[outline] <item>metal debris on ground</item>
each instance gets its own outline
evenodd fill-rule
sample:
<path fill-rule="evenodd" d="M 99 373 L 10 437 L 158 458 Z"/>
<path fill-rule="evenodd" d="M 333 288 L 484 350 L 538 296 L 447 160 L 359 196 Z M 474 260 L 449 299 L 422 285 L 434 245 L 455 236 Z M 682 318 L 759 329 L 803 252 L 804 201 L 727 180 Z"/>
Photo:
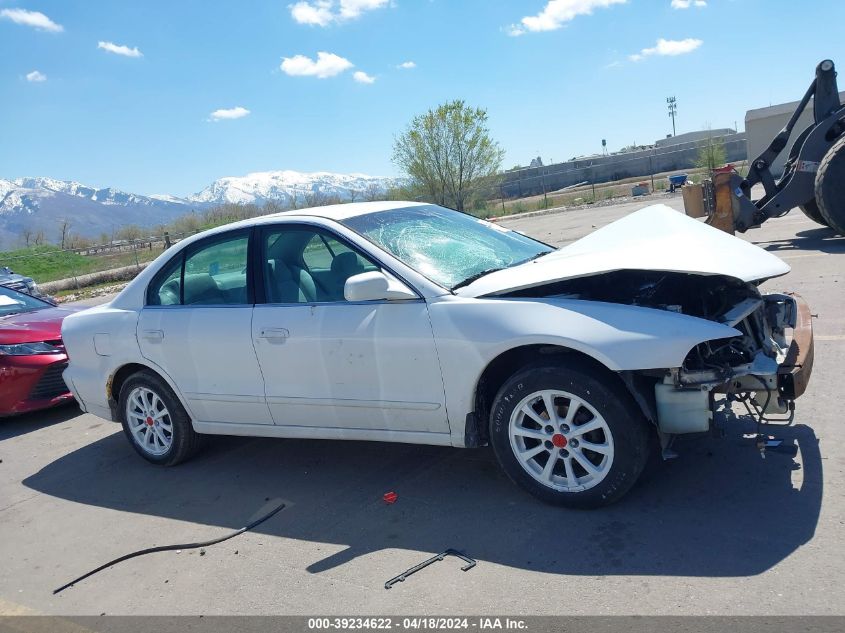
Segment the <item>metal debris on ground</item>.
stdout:
<path fill-rule="evenodd" d="M 476 566 L 476 561 L 453 549 L 448 549 L 443 552 L 415 566 L 410 568 L 401 574 L 389 580 L 385 584 L 385 589 L 389 589 L 395 584 L 399 582 L 404 582 L 407 577 L 438 561 L 443 561 L 445 557 L 450 555 L 461 559 L 468 564 L 461 567 L 461 571 L 465 572 Z"/>

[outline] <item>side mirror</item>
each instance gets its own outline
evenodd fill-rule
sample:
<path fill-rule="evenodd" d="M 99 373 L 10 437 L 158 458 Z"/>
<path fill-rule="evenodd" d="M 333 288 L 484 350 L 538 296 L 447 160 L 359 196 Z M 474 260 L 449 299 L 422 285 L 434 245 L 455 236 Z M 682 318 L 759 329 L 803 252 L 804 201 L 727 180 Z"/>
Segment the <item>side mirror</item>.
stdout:
<path fill-rule="evenodd" d="M 401 282 L 391 278 L 379 271 L 373 271 L 359 274 L 349 277 L 345 283 L 344 290 L 344 296 L 347 301 L 356 301 L 397 300 L 419 299 L 417 295 Z"/>

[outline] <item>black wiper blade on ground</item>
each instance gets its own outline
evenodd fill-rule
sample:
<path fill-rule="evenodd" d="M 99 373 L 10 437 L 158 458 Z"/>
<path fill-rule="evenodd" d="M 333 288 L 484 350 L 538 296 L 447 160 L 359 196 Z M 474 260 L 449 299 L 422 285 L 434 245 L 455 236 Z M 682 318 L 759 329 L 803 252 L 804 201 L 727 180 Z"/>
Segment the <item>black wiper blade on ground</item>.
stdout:
<path fill-rule="evenodd" d="M 473 275 L 453 286 L 451 289 L 453 291 L 466 286 L 483 277 L 487 275 L 504 269 L 503 267 L 496 267 L 494 268 L 487 269 Z"/>

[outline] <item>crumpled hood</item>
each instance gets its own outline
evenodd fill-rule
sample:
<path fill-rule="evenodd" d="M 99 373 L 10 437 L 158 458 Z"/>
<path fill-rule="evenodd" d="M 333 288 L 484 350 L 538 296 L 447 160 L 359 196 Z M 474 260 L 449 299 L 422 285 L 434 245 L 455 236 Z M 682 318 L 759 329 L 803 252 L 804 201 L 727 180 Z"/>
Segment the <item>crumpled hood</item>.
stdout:
<path fill-rule="evenodd" d="M 642 270 L 730 276 L 750 283 L 787 274 L 791 269 L 784 261 L 757 246 L 687 216 L 663 204 L 644 208 L 608 225 L 569 245 L 536 260 L 487 275 L 456 292 L 460 296 L 473 297 L 510 292 L 564 280 L 621 270 Z"/>

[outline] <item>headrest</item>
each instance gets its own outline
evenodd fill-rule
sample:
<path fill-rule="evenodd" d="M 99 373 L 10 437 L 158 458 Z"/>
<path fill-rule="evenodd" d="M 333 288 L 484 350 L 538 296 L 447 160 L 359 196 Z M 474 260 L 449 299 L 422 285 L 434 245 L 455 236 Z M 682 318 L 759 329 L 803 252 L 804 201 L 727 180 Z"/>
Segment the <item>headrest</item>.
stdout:
<path fill-rule="evenodd" d="M 360 262 L 358 256 L 353 252 L 344 252 L 339 254 L 332 260 L 331 269 L 332 273 L 338 273 L 350 276 L 364 271 L 364 267 Z"/>

